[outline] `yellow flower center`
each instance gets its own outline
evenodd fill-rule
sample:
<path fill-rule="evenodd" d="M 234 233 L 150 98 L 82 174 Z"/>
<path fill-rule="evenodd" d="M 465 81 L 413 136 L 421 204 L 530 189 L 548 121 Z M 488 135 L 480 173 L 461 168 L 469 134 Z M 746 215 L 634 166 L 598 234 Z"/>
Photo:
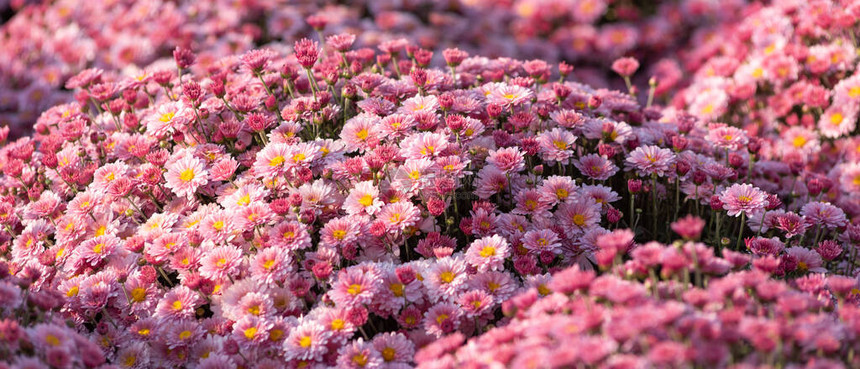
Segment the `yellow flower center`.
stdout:
<path fill-rule="evenodd" d="M 183 170 L 180 174 L 180 179 L 185 182 L 188 182 L 194 179 L 195 175 L 194 170 L 190 168 Z"/>
<path fill-rule="evenodd" d="M 270 260 L 266 260 L 263 264 L 263 267 L 268 270 L 269 269 L 274 265 L 275 261 L 276 260 L 271 259 Z"/>
<path fill-rule="evenodd" d="M 564 188 L 560 188 L 555 191 L 557 198 L 562 199 L 562 200 L 567 198 L 569 196 L 569 192 L 565 189 Z"/>
<path fill-rule="evenodd" d="M 308 348 L 311 346 L 312 342 L 312 341 L 311 337 L 307 336 L 305 336 L 301 338 L 299 344 L 302 348 Z"/>
<path fill-rule="evenodd" d="M 250 201 L 250 196 L 247 194 L 237 200 L 237 205 L 244 206 L 245 206 L 249 205 Z"/>
<path fill-rule="evenodd" d="M 126 367 L 130 367 L 134 365 L 136 362 L 136 357 L 133 355 L 128 355 L 123 361 L 123 362 Z"/>
<path fill-rule="evenodd" d="M 738 197 L 738 199 L 740 202 L 747 203 L 751 201 L 752 199 L 751 197 L 744 195 L 742 195 Z"/>
<path fill-rule="evenodd" d="M 356 138 L 363 141 L 364 140 L 366 140 L 369 134 L 368 130 L 366 129 L 362 129 L 356 133 Z"/>
<path fill-rule="evenodd" d="M 52 334 L 47 334 L 45 338 L 45 342 L 52 346 L 56 346 L 55 347 L 60 345 L 60 342 L 58 338 Z"/>
<path fill-rule="evenodd" d="M 344 328 L 345 324 L 344 320 L 337 318 L 339 319 L 336 319 L 332 320 L 331 325 L 331 329 L 334 330 L 340 330 Z"/>
<path fill-rule="evenodd" d="M 247 311 L 251 314 L 255 316 L 259 316 L 261 312 L 261 309 L 259 305 L 255 305 L 250 307 L 249 307 Z"/>
<path fill-rule="evenodd" d="M 548 287 L 544 284 L 540 284 L 537 289 L 538 291 L 541 295 L 545 296 L 551 293 L 551 292 Z"/>
<path fill-rule="evenodd" d="M 496 250 L 494 247 L 490 246 L 484 246 L 479 253 L 481 257 L 487 258 L 488 257 L 493 256 L 496 254 Z"/>
<path fill-rule="evenodd" d="M 348 287 L 347 292 L 351 295 L 356 295 L 360 293 L 361 293 L 362 289 L 361 285 L 357 284 L 352 284 Z"/>
<path fill-rule="evenodd" d="M 439 277 L 442 282 L 448 284 L 446 283 L 451 283 L 454 279 L 455 278 L 455 274 L 450 271 L 441 272 Z"/>
<path fill-rule="evenodd" d="M 800 271 L 804 272 L 808 271 L 808 266 L 806 262 L 800 261 L 798 264 L 797 269 Z"/>
<path fill-rule="evenodd" d="M 146 291 L 145 289 L 141 287 L 136 287 L 138 288 L 134 288 L 131 292 L 131 300 L 134 302 L 143 302 L 146 296 Z"/>
<path fill-rule="evenodd" d="M 849 97 L 853 98 L 857 98 L 860 97 L 860 86 L 854 86 L 850 88 L 848 92 Z"/>
<path fill-rule="evenodd" d="M 396 353 L 395 349 L 394 349 L 390 347 L 386 347 L 386 348 L 382 350 L 381 354 L 384 360 L 387 362 L 394 360 Z"/>
<path fill-rule="evenodd" d="M 799 148 L 804 146 L 808 141 L 805 136 L 798 136 L 794 138 L 792 142 L 795 147 Z"/>
<path fill-rule="evenodd" d="M 269 163 L 270 166 L 274 167 L 279 166 L 283 164 L 285 160 L 283 156 L 278 156 L 273 158 L 272 158 Z"/>
<path fill-rule="evenodd" d="M 389 289 L 392 293 L 393 294 L 398 297 L 402 297 L 404 294 L 404 285 L 400 283 L 394 283 L 390 285 L 389 284 Z"/>
<path fill-rule="evenodd" d="M 282 337 L 284 333 L 283 330 L 279 329 L 274 329 L 269 332 L 269 340 L 272 341 L 278 341 Z"/>
<path fill-rule="evenodd" d="M 177 300 L 178 301 L 174 301 L 172 304 L 173 309 L 179 311 L 177 310 L 181 310 L 183 306 L 181 301 Z"/>
<path fill-rule="evenodd" d="M 347 232 L 344 230 L 334 230 L 332 234 L 333 238 L 337 239 L 338 240 L 343 240 L 345 237 Z"/>
<path fill-rule="evenodd" d="M 575 225 L 579 226 L 583 226 L 585 223 L 585 216 L 581 214 L 577 214 L 573 216 L 572 220 Z"/>
<path fill-rule="evenodd" d="M 257 328 L 255 327 L 251 327 L 249 328 L 244 330 L 244 336 L 249 340 L 254 338 L 257 332 Z"/>
<path fill-rule="evenodd" d="M 366 207 L 370 206 L 373 202 L 373 197 L 369 194 L 365 194 L 365 195 L 361 197 L 358 201 L 362 206 Z"/>
<path fill-rule="evenodd" d="M 138 335 L 147 336 L 151 333 L 150 329 L 146 328 L 142 328 L 137 331 Z"/>
<path fill-rule="evenodd" d="M 560 150 L 565 150 L 567 149 L 567 145 L 565 142 L 558 140 L 553 141 L 553 143 L 556 148 Z"/>
<path fill-rule="evenodd" d="M 295 162 L 300 162 L 305 160 L 307 156 L 302 153 L 298 153 L 294 155 L 293 154 L 292 160 Z"/>
<path fill-rule="evenodd" d="M 67 297 L 75 297 L 79 292 L 79 287 L 77 286 L 73 286 L 66 292 Z"/>
<path fill-rule="evenodd" d="M 837 112 L 837 113 L 832 114 L 830 118 L 830 123 L 833 125 L 837 126 L 841 124 L 844 118 L 843 114 Z"/>
<path fill-rule="evenodd" d="M 103 244 L 105 243 L 98 243 L 93 247 L 92 251 L 98 254 L 101 254 L 103 251 L 105 245 Z"/>
<path fill-rule="evenodd" d="M 219 230 L 219 231 L 223 229 L 225 224 L 224 223 L 223 221 L 219 220 L 214 222 L 213 222 L 212 226 L 215 230 Z"/>
<path fill-rule="evenodd" d="M 445 320 L 449 318 L 449 316 L 448 315 L 443 313 L 443 314 L 438 315 L 436 318 L 437 324 L 439 324 L 441 325 Z"/>
<path fill-rule="evenodd" d="M 352 357 L 352 362 L 358 366 L 360 367 L 364 367 L 368 363 L 368 359 L 366 355 L 362 354 L 357 354 Z"/>
<path fill-rule="evenodd" d="M 416 180 L 420 178 L 421 176 L 421 175 L 420 171 L 414 170 L 407 175 L 413 180 Z"/>
<path fill-rule="evenodd" d="M 174 118 L 175 114 L 176 113 L 171 112 L 167 112 L 167 113 L 162 114 L 159 119 L 161 122 L 165 123 L 169 122 Z"/>

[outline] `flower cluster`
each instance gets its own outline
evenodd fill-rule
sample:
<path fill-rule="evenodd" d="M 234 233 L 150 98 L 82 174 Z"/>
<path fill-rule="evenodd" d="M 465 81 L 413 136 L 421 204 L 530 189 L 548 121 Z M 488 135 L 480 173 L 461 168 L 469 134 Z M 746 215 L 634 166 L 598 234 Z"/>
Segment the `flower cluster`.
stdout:
<path fill-rule="evenodd" d="M 714 256 L 712 249 L 701 243 L 683 242 L 667 245 L 651 242 L 633 247 L 631 259 L 603 276 L 577 266 L 557 272 L 543 290 L 532 288 L 508 301 L 503 308 L 509 323 L 467 341 L 463 333 L 450 335 L 419 350 L 416 356 L 419 368 L 450 368 L 473 367 L 559 368 L 583 366 L 609 368 L 668 368 L 701 367 L 716 368 L 791 367 L 842 368 L 857 367 L 860 363 L 852 354 L 860 344 L 860 309 L 856 306 L 860 295 L 856 279 L 838 276 L 809 275 L 790 284 L 777 280 L 757 266 L 743 271 L 749 260 L 733 252 L 722 258 Z M 686 279 L 692 270 L 699 282 L 692 285 Z"/>
<path fill-rule="evenodd" d="M 0 123 L 12 126 L 14 138 L 26 134 L 40 113 L 53 105 L 71 101 L 74 87 L 65 85 L 70 78 L 85 68 L 96 67 L 128 77 L 147 78 L 148 72 L 142 68 L 169 55 L 178 46 L 198 50 L 198 62 L 194 67 L 203 71 L 223 58 L 265 45 L 284 50 L 303 36 L 327 36 L 348 32 L 356 35 L 356 46 L 375 47 L 403 37 L 422 48 L 440 53 L 445 49 L 457 47 L 469 53 L 489 56 L 576 62 L 577 71 L 568 66 L 564 73 L 575 73 L 596 85 L 606 85 L 608 64 L 617 57 L 631 53 L 654 61 L 667 57 L 648 72 L 659 77 L 660 91 L 665 91 L 679 83 L 682 73 L 671 53 L 684 47 L 686 40 L 673 35 L 695 32 L 696 45 L 716 25 L 736 19 L 742 0 L 714 2 L 697 0 L 672 1 L 656 6 L 602 0 L 432 1 L 396 1 L 390 0 L 350 1 L 348 5 L 330 5 L 320 2 L 249 1 L 239 4 L 230 0 L 204 1 L 176 1 L 154 0 L 130 2 L 65 0 L 46 2 L 16 0 L 11 2 L 17 13 L 0 28 L 0 37 L 6 41 L 0 52 Z M 396 62 L 408 51 L 396 46 L 388 49 Z M 446 57 L 437 56 L 433 64 L 451 61 Z M 429 54 L 420 54 L 422 61 Z"/>
<path fill-rule="evenodd" d="M 63 84 L 73 90 L 76 100 L 44 110 L 30 135 L 0 147 L 0 344 L 2 358 L 16 366 L 96 367 L 104 363 L 124 367 L 395 368 L 500 361 L 515 367 L 526 366 L 540 354 L 567 363 L 613 366 L 723 366 L 740 362 L 777 365 L 780 360 L 838 360 L 854 366 L 857 249 L 860 244 L 860 141 L 849 133 L 832 136 L 813 124 L 786 129 L 778 120 L 756 129 L 737 122 L 654 105 L 655 83 L 645 103 L 628 94 L 570 80 L 569 64 L 476 56 L 457 48 L 432 49 L 400 37 L 380 42 L 376 51 L 358 46 L 362 35 L 339 32 L 206 61 L 206 53 L 175 47 L 172 61 L 156 61 L 132 75 L 90 67 L 74 74 Z M 612 63 L 631 91 L 639 60 L 627 57 Z M 815 143 L 816 149 L 790 155 L 799 138 Z M 806 109 L 804 115 L 825 116 L 826 110 Z M 322 29 L 320 18 L 310 18 L 312 28 Z M 456 352 L 436 364 L 427 360 Z M 471 335 L 475 344 L 458 348 Z M 804 135 L 786 134 L 797 127 Z M 445 63 L 432 68 L 434 57 Z"/>

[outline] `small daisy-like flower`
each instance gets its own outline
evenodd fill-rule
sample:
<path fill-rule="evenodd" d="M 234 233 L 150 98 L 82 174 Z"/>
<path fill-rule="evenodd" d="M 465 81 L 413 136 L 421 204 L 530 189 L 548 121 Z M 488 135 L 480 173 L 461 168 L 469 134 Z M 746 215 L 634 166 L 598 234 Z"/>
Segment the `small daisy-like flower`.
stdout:
<path fill-rule="evenodd" d="M 719 148 L 731 150 L 738 150 L 744 147 L 748 141 L 746 132 L 734 127 L 723 125 L 712 125 L 709 130 L 706 139 L 717 147 Z"/>
<path fill-rule="evenodd" d="M 349 268 L 339 273 L 338 278 L 329 292 L 329 296 L 337 305 L 350 307 L 359 305 L 368 304 L 372 301 L 379 287 L 376 281 L 377 276 L 371 273 L 367 273 L 359 268 Z"/>
<path fill-rule="evenodd" d="M 540 230 L 532 230 L 525 233 L 523 237 L 523 246 L 532 253 L 540 255 L 542 252 L 560 253 L 561 242 L 557 234 L 551 230 L 547 229 Z"/>
<path fill-rule="evenodd" d="M 166 186 L 173 191 L 176 195 L 188 198 L 192 197 L 199 187 L 206 185 L 208 181 L 208 173 L 204 168 L 204 164 L 201 160 L 191 156 L 185 156 L 169 165 L 168 169 L 165 175 Z"/>
<path fill-rule="evenodd" d="M 120 247 L 121 241 L 119 238 L 111 235 L 106 235 L 104 236 L 99 236 L 88 240 L 84 242 L 74 250 L 74 254 L 84 263 L 91 266 L 96 266 L 100 262 L 115 252 Z"/>
<path fill-rule="evenodd" d="M 438 338 L 446 334 L 451 333 L 459 327 L 462 310 L 457 306 L 451 303 L 443 302 L 435 305 L 429 309 L 425 315 L 424 322 L 424 327 L 428 334 L 434 335 Z"/>
<path fill-rule="evenodd" d="M 225 280 L 232 276 L 236 275 L 240 269 L 242 261 L 242 251 L 233 246 L 220 246 L 206 252 L 201 262 L 201 266 L 199 270 L 201 276 L 216 281 Z"/>
<path fill-rule="evenodd" d="M 570 177 L 564 176 L 550 176 L 545 179 L 538 188 L 543 195 L 543 197 L 553 205 L 558 203 L 567 201 L 576 192 L 576 185 Z"/>
<path fill-rule="evenodd" d="M 255 255 L 250 268 L 252 277 L 264 284 L 270 285 L 283 282 L 285 280 L 292 268 L 289 262 L 288 254 L 274 247 L 270 247 L 260 251 Z"/>
<path fill-rule="evenodd" d="M 269 340 L 269 329 L 271 328 L 271 324 L 264 319 L 251 315 L 247 315 L 233 324 L 233 336 L 239 344 L 241 346 L 247 348 L 257 347 L 265 343 Z"/>
<path fill-rule="evenodd" d="M 601 206 L 595 202 L 590 198 L 578 198 L 578 199 L 570 201 L 559 206 L 559 210 L 556 212 L 556 216 L 564 227 L 570 237 L 574 237 L 584 233 L 599 223 L 600 217 Z"/>
<path fill-rule="evenodd" d="M 487 292 L 479 290 L 471 290 L 460 295 L 457 301 L 465 313 L 466 316 L 470 318 L 474 318 L 482 315 L 488 311 L 494 306 L 493 301 L 493 297 L 488 294 Z"/>
<path fill-rule="evenodd" d="M 626 160 L 637 172 L 641 176 L 652 176 L 650 175 L 664 176 L 671 171 L 671 166 L 675 161 L 675 156 L 671 150 L 654 146 L 640 146 L 633 151 Z"/>
<path fill-rule="evenodd" d="M 532 90 L 527 88 L 516 85 L 503 84 L 499 84 L 492 89 L 487 97 L 487 99 L 490 103 L 498 105 L 506 109 L 523 104 L 531 100 L 533 94 Z"/>
<path fill-rule="evenodd" d="M 447 148 L 449 143 L 446 137 L 442 134 L 430 132 L 422 132 L 406 137 L 401 143 L 401 153 L 405 158 L 416 159 L 420 159 L 424 158 L 431 159 L 439 155 Z"/>
<path fill-rule="evenodd" d="M 424 282 L 427 287 L 429 295 L 435 300 L 445 299 L 446 300 L 453 300 L 460 291 L 466 287 L 465 284 L 467 280 L 466 267 L 465 261 L 459 257 L 452 257 L 448 256 L 437 260 L 429 269 L 425 277 Z"/>
<path fill-rule="evenodd" d="M 370 369 L 380 368 L 383 364 L 383 360 L 380 354 L 369 342 L 365 342 L 362 337 L 340 348 L 337 360 L 338 368 L 351 369 L 365 368 Z"/>
<path fill-rule="evenodd" d="M 547 201 L 545 195 L 538 190 L 532 189 L 529 189 L 518 192 L 515 196 L 516 207 L 511 213 L 525 215 L 545 217 L 550 215 L 549 209 L 550 209 L 553 203 Z"/>
<path fill-rule="evenodd" d="M 823 268 L 823 260 L 819 254 L 813 250 L 796 246 L 785 249 L 786 254 L 793 256 L 798 260 L 797 270 L 804 273 L 808 272 L 817 273 L 827 273 L 827 269 Z"/>
<path fill-rule="evenodd" d="M 748 217 L 752 216 L 755 212 L 764 208 L 766 204 L 766 194 L 758 188 L 748 184 L 734 184 L 722 192 L 719 199 L 723 203 L 723 207 L 729 216 L 737 216 L 744 212 Z"/>
<path fill-rule="evenodd" d="M 392 203 L 384 206 L 377 215 L 377 219 L 381 220 L 389 232 L 394 233 L 402 232 L 408 228 L 415 225 L 420 219 L 420 212 L 418 208 L 410 202 L 401 201 L 401 202 Z"/>
<path fill-rule="evenodd" d="M 578 160 L 573 161 L 573 165 L 584 175 L 593 179 L 603 181 L 613 176 L 618 171 L 618 167 L 611 161 L 597 154 L 589 154 L 582 157 Z"/>
<path fill-rule="evenodd" d="M 327 345 L 331 334 L 327 329 L 315 321 L 311 320 L 305 320 L 290 332 L 289 336 L 285 339 L 283 344 L 284 352 L 284 358 L 288 360 L 320 360 L 328 351 Z"/>
<path fill-rule="evenodd" d="M 495 167 L 505 173 L 513 173 L 522 171 L 525 167 L 524 153 L 520 151 L 518 147 L 510 147 L 508 148 L 504 148 L 497 150 L 490 151 L 487 162 Z"/>
<path fill-rule="evenodd" d="M 375 335 L 372 342 L 374 347 L 380 354 L 385 363 L 409 363 L 413 357 L 415 348 L 413 343 L 402 333 L 397 333 L 387 332 Z"/>
<path fill-rule="evenodd" d="M 835 138 L 840 137 L 848 134 L 853 131 L 856 126 L 856 122 L 858 114 L 858 108 L 857 104 L 850 104 L 852 105 L 832 106 L 825 111 L 821 116 L 818 122 L 819 131 L 824 137 Z"/>
<path fill-rule="evenodd" d="M 320 232 L 320 244 L 326 246 L 342 246 L 356 241 L 360 235 L 361 227 L 361 223 L 357 217 L 349 217 L 349 216 L 331 220 L 325 224 Z"/>
<path fill-rule="evenodd" d="M 492 235 L 473 241 L 465 253 L 466 262 L 470 265 L 474 267 L 480 272 L 485 272 L 489 270 L 504 270 L 504 260 L 510 256 L 510 245 L 505 239 L 497 235 Z"/>
<path fill-rule="evenodd" d="M 174 288 L 163 297 L 156 307 L 155 315 L 163 318 L 180 319 L 193 318 L 196 310 L 200 303 L 200 296 L 194 291 L 185 286 L 180 285 Z"/>
<path fill-rule="evenodd" d="M 347 150 L 351 151 L 368 149 L 374 145 L 379 141 L 379 130 L 376 122 L 378 118 L 371 114 L 363 113 L 349 119 L 341 131 L 340 139 L 345 143 Z"/>
<path fill-rule="evenodd" d="M 563 163 L 567 163 L 568 159 L 573 155 L 574 144 L 577 138 L 574 134 L 564 129 L 554 128 L 553 130 L 540 134 L 537 139 L 540 145 L 540 152 L 543 159 L 547 161 L 554 161 Z"/>
<path fill-rule="evenodd" d="M 254 174 L 258 177 L 267 178 L 285 175 L 289 167 L 289 161 L 293 154 L 290 144 L 280 143 L 270 143 L 256 154 L 256 159 L 253 166 Z"/>
<path fill-rule="evenodd" d="M 365 214 L 372 215 L 382 208 L 383 204 L 379 197 L 379 188 L 373 184 L 373 181 L 364 181 L 355 184 L 352 188 L 343 205 L 345 211 L 350 215 Z"/>
<path fill-rule="evenodd" d="M 823 202 L 810 202 L 805 204 L 801 210 L 801 214 L 814 225 L 822 225 L 829 229 L 833 229 L 845 226 L 848 222 L 844 211 L 840 208 L 829 203 Z"/>

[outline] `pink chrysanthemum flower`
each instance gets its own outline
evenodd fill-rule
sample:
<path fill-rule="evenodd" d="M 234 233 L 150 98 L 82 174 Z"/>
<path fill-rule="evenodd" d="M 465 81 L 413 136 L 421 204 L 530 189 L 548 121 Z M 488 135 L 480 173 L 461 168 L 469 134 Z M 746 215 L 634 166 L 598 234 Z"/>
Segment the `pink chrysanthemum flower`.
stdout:
<path fill-rule="evenodd" d="M 485 272 L 489 270 L 503 270 L 506 258 L 510 256 L 510 245 L 505 239 L 497 235 L 492 235 L 473 241 L 467 250 L 465 256 L 467 263 L 475 268 L 480 272 Z"/>
<path fill-rule="evenodd" d="M 549 210 L 552 206 L 552 203 L 547 201 L 545 195 L 538 190 L 532 189 L 528 189 L 519 192 L 516 194 L 514 200 L 517 206 L 511 212 L 515 214 L 529 215 L 535 217 L 548 217 L 550 214 Z"/>
<path fill-rule="evenodd" d="M 79 258 L 85 265 L 96 266 L 103 260 L 113 254 L 121 245 L 121 240 L 115 236 L 109 235 L 99 236 L 88 240 L 84 242 L 74 250 L 73 256 Z"/>
<path fill-rule="evenodd" d="M 860 193 L 860 162 L 854 162 L 856 163 L 851 163 L 842 168 L 841 175 L 839 176 L 839 180 L 842 190 L 847 193 Z"/>
<path fill-rule="evenodd" d="M 722 192 L 719 198 L 722 203 L 724 208 L 729 216 L 737 216 L 741 213 L 745 213 L 748 217 L 753 215 L 757 211 L 763 209 L 767 205 L 766 194 L 758 188 L 748 184 L 734 184 Z"/>
<path fill-rule="evenodd" d="M 348 216 L 331 220 L 326 223 L 320 232 L 320 239 L 321 245 L 330 246 L 342 246 L 356 241 L 360 235 L 361 227 L 361 223 L 357 217 L 352 217 Z"/>
<path fill-rule="evenodd" d="M 449 143 L 446 137 L 442 134 L 430 132 L 422 132 L 411 135 L 405 138 L 400 144 L 401 150 L 401 155 L 406 158 L 413 159 L 420 159 L 424 158 L 431 159 L 439 155 L 447 148 Z"/>
<path fill-rule="evenodd" d="M 829 229 L 833 229 L 845 226 L 848 222 L 844 211 L 840 208 L 829 203 L 823 202 L 809 202 L 802 207 L 801 214 L 814 226 L 823 226 Z"/>
<path fill-rule="evenodd" d="M 361 368 L 374 369 L 381 368 L 383 364 L 383 360 L 380 354 L 369 342 L 365 342 L 362 337 L 357 339 L 341 347 L 339 351 L 337 360 L 338 368 L 349 369 L 357 369 Z"/>
<path fill-rule="evenodd" d="M 599 223 L 600 217 L 601 206 L 589 198 L 578 198 L 578 199 L 570 201 L 559 206 L 559 210 L 555 214 L 568 233 L 568 236 L 572 237 L 584 233 Z"/>
<path fill-rule="evenodd" d="M 232 276 L 236 275 L 239 271 L 243 260 L 241 250 L 233 246 L 220 246 L 207 251 L 201 262 L 201 266 L 199 270 L 201 276 L 216 281 L 226 280 Z"/>
<path fill-rule="evenodd" d="M 487 98 L 489 102 L 500 106 L 506 109 L 526 103 L 532 98 L 533 93 L 530 89 L 516 85 L 500 84 L 491 89 Z"/>
<path fill-rule="evenodd" d="M 258 251 L 251 263 L 250 271 L 253 278 L 263 284 L 271 285 L 283 282 L 292 270 L 292 266 L 289 262 L 288 254 L 274 247 L 271 247 Z"/>
<path fill-rule="evenodd" d="M 155 316 L 168 319 L 177 319 L 194 318 L 196 307 L 199 307 L 201 298 L 198 293 L 185 286 L 178 286 L 174 288 L 163 297 L 156 307 Z"/>
<path fill-rule="evenodd" d="M 379 141 L 379 130 L 376 123 L 378 118 L 373 115 L 364 113 L 349 119 L 341 131 L 340 137 L 349 151 L 362 150 L 369 149 Z"/>
<path fill-rule="evenodd" d="M 558 203 L 567 201 L 576 192 L 576 185 L 570 177 L 564 176 L 550 176 L 545 179 L 538 188 L 546 200 L 550 202 L 551 206 Z"/>
<path fill-rule="evenodd" d="M 188 198 L 192 197 L 199 187 L 206 185 L 208 181 L 208 174 L 204 167 L 204 163 L 200 160 L 192 156 L 185 156 L 169 165 L 165 176 L 166 186 L 173 191 L 176 195 Z"/>
<path fill-rule="evenodd" d="M 270 241 L 274 246 L 281 247 L 291 251 L 305 249 L 311 246 L 311 237 L 307 230 L 306 226 L 300 223 L 292 221 L 286 221 L 278 224 L 270 229 L 269 232 Z"/>
<path fill-rule="evenodd" d="M 801 272 L 824 273 L 828 272 L 823 266 L 823 261 L 820 255 L 813 250 L 802 247 L 796 247 L 798 246 L 785 249 L 786 254 L 796 257 L 798 262 L 797 266 L 797 270 Z"/>
<path fill-rule="evenodd" d="M 355 184 L 352 188 L 343 205 L 344 210 L 351 215 L 365 214 L 372 215 L 382 208 L 383 204 L 379 197 L 379 188 L 373 184 L 373 181 L 364 181 Z"/>
<path fill-rule="evenodd" d="M 522 171 L 525 167 L 524 153 L 520 151 L 518 147 L 509 147 L 490 151 L 487 162 L 495 167 L 505 173 L 513 173 Z"/>
<path fill-rule="evenodd" d="M 183 130 L 188 121 L 188 109 L 180 102 L 170 102 L 159 104 L 150 114 L 145 120 L 146 128 L 148 133 L 156 137 L 162 137 L 172 130 L 177 131 Z"/>
<path fill-rule="evenodd" d="M 373 339 L 373 346 L 381 355 L 385 363 L 390 365 L 397 364 L 407 364 L 412 361 L 415 349 L 413 343 L 402 333 L 398 333 L 387 332 L 378 334 Z"/>
<path fill-rule="evenodd" d="M 349 307 L 367 304 L 371 302 L 376 294 L 379 287 L 375 280 L 376 276 L 371 273 L 367 273 L 358 268 L 350 268 L 339 272 L 337 280 L 329 292 L 329 296 L 338 306 Z"/>
<path fill-rule="evenodd" d="M 735 127 L 723 125 L 712 125 L 709 130 L 706 138 L 709 142 L 713 143 L 716 147 L 729 150 L 738 150 L 744 147 L 748 141 L 746 132 L 743 131 Z"/>
<path fill-rule="evenodd" d="M 524 249 L 525 248 L 530 252 L 539 255 L 545 252 L 556 253 L 554 254 L 560 253 L 561 242 L 557 234 L 551 230 L 547 229 L 543 229 L 539 230 L 532 230 L 525 233 L 522 240 Z"/>
<path fill-rule="evenodd" d="M 820 134 L 829 138 L 835 138 L 847 135 L 855 129 L 858 115 L 858 104 L 851 105 L 832 106 L 825 111 L 821 116 L 818 122 L 818 126 Z"/>
<path fill-rule="evenodd" d="M 246 315 L 233 325 L 233 336 L 241 347 L 248 349 L 265 344 L 269 339 L 269 329 L 271 328 L 271 324 L 265 319 L 250 315 Z"/>
<path fill-rule="evenodd" d="M 320 360 L 328 351 L 327 344 L 332 333 L 327 331 L 325 327 L 313 320 L 305 320 L 290 332 L 289 336 L 283 342 L 284 358 L 288 360 L 302 360 L 313 361 Z"/>
<path fill-rule="evenodd" d="M 256 160 L 253 167 L 254 173 L 257 177 L 268 178 L 277 176 L 281 176 L 287 173 L 289 166 L 288 160 L 292 157 L 291 145 L 282 143 L 270 143 L 256 154 Z"/>
<path fill-rule="evenodd" d="M 654 146 L 640 146 L 631 153 L 625 161 L 635 169 L 640 176 L 647 176 L 656 175 L 661 177 L 671 172 L 671 167 L 675 160 L 675 156 L 671 150 Z"/>
<path fill-rule="evenodd" d="M 384 206 L 377 215 L 377 219 L 381 220 L 390 234 L 402 232 L 408 228 L 414 226 L 420 219 L 420 212 L 418 208 L 410 202 L 396 202 Z"/>
<path fill-rule="evenodd" d="M 598 204 L 605 207 L 609 206 L 613 202 L 620 200 L 621 198 L 618 194 L 609 187 L 597 184 L 599 185 L 583 185 L 581 188 L 581 194 L 586 197 L 593 199 Z"/>
<path fill-rule="evenodd" d="M 564 129 L 554 128 L 553 130 L 540 134 L 537 139 L 540 145 L 540 149 L 541 157 L 546 161 L 552 161 L 559 162 L 566 164 L 568 160 L 573 154 L 574 144 L 577 138 L 574 134 Z"/>
<path fill-rule="evenodd" d="M 508 178 L 503 171 L 494 166 L 484 166 L 478 173 L 478 179 L 475 192 L 475 195 L 484 200 L 488 199 L 495 194 L 505 192 L 509 187 L 509 182 Z"/>
<path fill-rule="evenodd" d="M 472 290 L 461 294 L 457 301 L 463 310 L 466 316 L 470 318 L 476 318 L 490 311 L 494 306 L 493 301 L 493 297 L 488 294 L 487 292 L 479 290 Z"/>
<path fill-rule="evenodd" d="M 469 282 L 469 286 L 479 289 L 488 293 L 494 297 L 496 303 L 500 303 L 511 298 L 518 288 L 518 284 L 514 280 L 512 275 L 508 272 L 489 272 L 476 274 Z"/>
<path fill-rule="evenodd" d="M 590 154 L 583 156 L 578 160 L 573 160 L 573 165 L 584 175 L 593 179 L 603 181 L 613 176 L 618 171 L 618 167 L 612 162 L 602 156 L 595 154 Z"/>
<path fill-rule="evenodd" d="M 460 257 L 452 257 L 450 256 L 439 259 L 427 270 L 427 274 L 424 279 L 424 283 L 427 288 L 429 296 L 437 301 L 442 299 L 447 300 L 453 300 L 460 291 L 466 287 L 467 276 L 466 271 L 466 262 Z"/>
<path fill-rule="evenodd" d="M 424 322 L 424 327 L 428 334 L 434 335 L 438 338 L 446 334 L 451 333 L 460 326 L 461 309 L 452 303 L 442 302 L 430 308 L 425 315 Z"/>

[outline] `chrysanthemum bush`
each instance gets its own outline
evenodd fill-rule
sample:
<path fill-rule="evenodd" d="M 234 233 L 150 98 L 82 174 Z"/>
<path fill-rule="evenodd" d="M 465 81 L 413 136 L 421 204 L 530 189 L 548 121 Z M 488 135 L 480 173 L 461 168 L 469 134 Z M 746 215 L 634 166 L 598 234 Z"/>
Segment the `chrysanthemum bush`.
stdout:
<path fill-rule="evenodd" d="M 789 139 L 777 131 L 748 131 L 671 109 L 665 110 L 628 95 L 571 81 L 571 65 L 476 56 L 452 47 L 436 53 L 398 39 L 381 44 L 381 53 L 353 47 L 355 35 L 344 33 L 328 36 L 323 44 L 303 38 L 288 52 L 260 48 L 199 68 L 195 51 L 175 48 L 174 63 L 134 78 L 89 68 L 68 79 L 77 101 L 45 110 L 34 128 L 36 134 L 7 143 L 0 151 L 2 244 L 0 345 L 3 365 L 73 367 L 327 367 L 370 368 L 491 362 L 519 367 L 543 352 L 563 365 L 715 365 L 820 362 L 854 366 L 855 255 L 860 238 L 855 182 L 839 180 L 858 159 L 857 140 L 846 133 L 828 139 L 835 149 L 809 152 L 810 162 L 788 165 L 790 178 L 768 169 L 787 165 L 768 148 L 784 146 Z M 638 69 L 635 59 L 619 59 L 612 67 L 628 81 Z M 472 336 L 476 346 L 498 346 L 488 353 L 460 343 Z M 435 55 L 447 64 L 443 69 L 427 67 Z M 498 344 L 515 335 L 523 336 L 512 346 Z M 429 360 L 452 351 L 436 364 Z"/>
<path fill-rule="evenodd" d="M 18 13 L 0 27 L 4 46 L 0 51 L 0 123 L 12 126 L 14 138 L 27 133 L 41 112 L 54 105 L 72 100 L 72 94 L 65 82 L 83 69 L 96 67 L 126 77 L 138 76 L 178 46 L 193 48 L 200 57 L 195 67 L 203 72 L 220 59 L 265 45 L 284 49 L 300 38 L 326 36 L 349 31 L 357 36 L 356 45 L 360 47 L 376 47 L 387 41 L 405 38 L 425 49 L 437 52 L 452 47 L 487 56 L 576 62 L 578 74 L 593 84 L 606 84 L 609 63 L 618 56 L 634 54 L 651 62 L 664 57 L 670 58 L 656 65 L 648 72 L 660 76 L 660 92 L 674 87 L 683 75 L 671 56 L 689 42 L 697 45 L 711 27 L 736 19 L 742 1 L 670 1 L 662 3 L 595 0 L 569 1 L 522 0 L 512 1 L 395 1 L 385 0 L 337 2 L 319 1 L 286 2 L 282 1 L 98 1 L 60 0 L 56 1 L 13 1 Z M 692 40 L 676 36 L 690 33 Z"/>

